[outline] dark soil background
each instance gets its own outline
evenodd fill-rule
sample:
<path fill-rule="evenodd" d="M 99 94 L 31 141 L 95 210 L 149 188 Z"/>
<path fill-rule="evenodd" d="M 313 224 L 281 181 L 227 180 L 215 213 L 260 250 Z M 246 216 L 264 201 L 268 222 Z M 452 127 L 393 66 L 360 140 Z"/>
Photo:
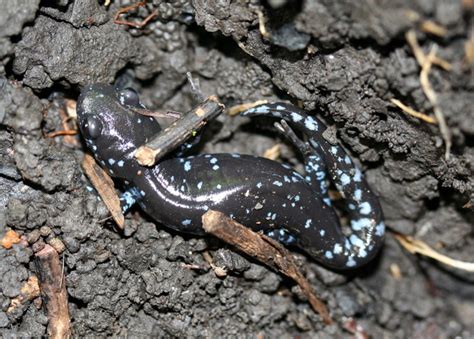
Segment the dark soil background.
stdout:
<path fill-rule="evenodd" d="M 330 125 L 332 133 L 362 166 L 373 189 L 380 195 L 389 228 L 418 238 L 448 256 L 474 262 L 473 212 L 474 116 L 474 71 L 467 61 L 464 47 L 473 29 L 473 9 L 471 1 L 423 0 L 304 1 L 290 0 L 247 1 L 201 0 L 152 1 L 127 18 L 139 21 L 157 8 L 158 16 L 142 29 L 112 23 L 115 12 L 130 2 L 113 1 L 108 7 L 96 0 L 0 1 L 0 237 L 11 228 L 25 239 L 10 249 L 0 248 L 0 335 L 5 336 L 45 336 L 48 318 L 38 299 L 25 302 L 8 313 L 9 306 L 29 277 L 37 274 L 32 255 L 47 242 L 66 246 L 60 257 L 64 262 L 73 332 L 77 337 L 121 335 L 175 337 L 340 337 L 350 335 L 343 327 L 360 326 L 358 331 L 379 338 L 474 338 L 474 276 L 406 252 L 389 232 L 384 250 L 377 260 L 362 270 L 348 274 L 330 272 L 297 252 L 299 265 L 329 308 L 337 323 L 325 327 L 293 282 L 238 254 L 217 240 L 172 233 L 147 219 L 137 208 L 127 215 L 125 231 L 119 232 L 109 219 L 105 206 L 87 188 L 89 184 L 80 166 L 84 151 L 79 136 L 47 138 L 47 134 L 64 128 L 61 121 L 65 105 L 76 99 L 82 86 L 91 82 L 117 82 L 137 88 L 146 106 L 185 112 L 195 104 L 185 73 L 189 71 L 199 80 L 204 94 L 216 94 L 226 106 L 263 99 L 293 101 L 313 111 Z M 439 45 L 438 55 L 453 64 L 449 72 L 433 66 L 430 77 L 454 140 L 451 157 L 446 161 L 439 128 L 408 116 L 389 102 L 394 97 L 418 110 L 429 113 L 433 111 L 419 84 L 419 67 L 403 35 L 409 29 L 414 29 L 426 54 L 433 43 Z M 281 140 L 277 134 L 259 131 L 249 120 L 224 116 L 210 126 L 202 151 L 260 154 Z M 429 19 L 447 28 L 444 38 L 422 32 L 419 24 Z M 202 256 L 208 251 L 216 265 L 227 269 L 227 277 L 217 277 Z M 300 167 L 298 154 L 282 142 L 282 159 Z M 263 12 L 271 38 L 263 39 L 258 26 L 258 10 Z"/>

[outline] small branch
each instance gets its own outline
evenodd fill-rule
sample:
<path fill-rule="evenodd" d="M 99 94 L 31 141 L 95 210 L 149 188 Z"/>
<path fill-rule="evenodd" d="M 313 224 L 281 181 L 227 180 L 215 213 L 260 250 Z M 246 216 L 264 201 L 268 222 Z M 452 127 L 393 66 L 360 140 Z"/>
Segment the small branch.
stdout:
<path fill-rule="evenodd" d="M 155 138 L 145 145 L 140 147 L 135 153 L 135 157 L 140 165 L 145 166 L 152 166 L 167 154 L 183 143 L 189 138 L 196 135 L 197 131 L 205 125 L 208 121 L 213 119 L 220 115 L 224 109 L 224 105 L 220 103 L 216 97 L 211 96 L 201 104 L 185 115 L 176 121 L 163 131 L 158 134 Z"/>
<path fill-rule="evenodd" d="M 333 322 L 324 303 L 317 298 L 313 289 L 310 284 L 299 270 L 292 257 L 291 253 L 280 244 L 268 237 L 255 232 L 231 219 L 221 212 L 209 210 L 202 217 L 203 227 L 205 231 L 232 245 L 239 250 L 254 258 L 273 269 L 278 271 L 293 279 L 301 288 L 303 292 L 307 297 L 311 306 L 321 317 L 326 324 L 330 324 Z"/>
<path fill-rule="evenodd" d="M 49 322 L 47 331 L 50 338 L 67 338 L 71 337 L 70 321 L 65 283 L 63 283 L 64 277 L 62 273 L 62 266 L 60 262 L 58 253 L 50 245 L 46 245 L 43 249 L 35 254 L 35 261 L 39 276 L 40 288 L 48 313 Z"/>
<path fill-rule="evenodd" d="M 116 193 L 112 179 L 108 175 L 95 161 L 91 155 L 85 154 L 82 164 L 84 171 L 111 214 L 114 220 L 120 229 L 123 229 L 125 222 L 121 207 L 120 201 Z"/>
<path fill-rule="evenodd" d="M 267 104 L 269 102 L 266 100 L 259 100 L 251 103 L 247 103 L 233 106 L 229 108 L 228 107 L 227 114 L 230 116 L 234 116 L 253 107 L 263 104 Z"/>

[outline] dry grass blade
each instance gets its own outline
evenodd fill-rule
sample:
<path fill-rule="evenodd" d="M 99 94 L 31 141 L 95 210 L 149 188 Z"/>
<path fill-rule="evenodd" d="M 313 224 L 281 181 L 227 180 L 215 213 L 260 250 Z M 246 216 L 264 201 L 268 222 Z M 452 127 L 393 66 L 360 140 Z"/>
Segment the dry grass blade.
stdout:
<path fill-rule="evenodd" d="M 266 104 L 269 102 L 266 100 L 260 100 L 250 103 L 248 103 L 237 105 L 231 107 L 227 110 L 227 114 L 230 116 L 234 116 L 253 107 L 264 104 Z"/>
<path fill-rule="evenodd" d="M 451 258 L 436 251 L 429 246 L 425 243 L 410 236 L 403 235 L 399 234 L 395 234 L 395 237 L 402 246 L 408 251 L 413 254 L 420 254 L 433 259 L 446 265 L 462 270 L 469 272 L 474 272 L 474 263 L 457 260 Z"/>

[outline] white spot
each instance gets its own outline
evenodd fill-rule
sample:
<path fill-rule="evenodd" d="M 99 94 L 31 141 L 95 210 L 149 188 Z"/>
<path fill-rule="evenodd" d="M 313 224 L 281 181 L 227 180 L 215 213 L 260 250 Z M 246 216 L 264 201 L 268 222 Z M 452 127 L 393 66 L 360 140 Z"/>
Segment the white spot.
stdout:
<path fill-rule="evenodd" d="M 325 253 L 325 257 L 328 259 L 333 259 L 333 253 L 329 251 L 326 251 Z"/>
<path fill-rule="evenodd" d="M 182 224 L 182 225 L 186 226 L 190 225 L 192 221 L 190 219 L 186 219 L 181 222 Z"/>
<path fill-rule="evenodd" d="M 138 125 L 139 124 L 141 123 L 141 119 L 139 117 L 137 120 Z"/>
<path fill-rule="evenodd" d="M 109 165 L 113 165 L 115 162 L 115 160 L 111 158 L 109 158 L 108 161 Z"/>
<path fill-rule="evenodd" d="M 216 162 L 218 161 L 217 158 L 212 158 L 210 161 L 211 165 L 212 164 L 218 163 Z"/>
<path fill-rule="evenodd" d="M 240 154 L 239 154 L 234 153 L 230 155 L 235 158 L 240 158 Z"/>
<path fill-rule="evenodd" d="M 356 167 L 355 169 L 354 180 L 356 182 L 360 182 L 362 177 L 362 174 L 359 168 Z"/>
<path fill-rule="evenodd" d="M 321 229 L 320 231 L 320 235 L 322 238 L 325 234 L 326 233 L 324 229 Z"/>
<path fill-rule="evenodd" d="M 328 198 L 323 198 L 323 202 L 328 206 L 332 206 L 332 203 L 330 199 Z"/>
<path fill-rule="evenodd" d="M 313 117 L 309 116 L 305 119 L 304 123 L 306 128 L 312 131 L 317 131 L 318 129 L 318 125 L 316 121 Z"/>
<path fill-rule="evenodd" d="M 219 183 L 216 187 L 217 189 L 221 189 L 222 187 Z"/>
<path fill-rule="evenodd" d="M 365 248 L 365 245 L 362 239 L 361 239 L 357 236 L 358 235 L 352 234 L 349 239 L 351 243 L 355 246 L 356 246 L 360 248 Z"/>
<path fill-rule="evenodd" d="M 285 110 L 286 108 L 284 106 L 278 105 L 276 107 L 277 110 Z"/>
<path fill-rule="evenodd" d="M 123 167 L 124 166 L 124 162 L 125 161 L 121 160 L 117 162 L 117 164 L 119 167 Z"/>
<path fill-rule="evenodd" d="M 297 202 L 300 200 L 300 196 L 298 195 L 297 194 L 294 198 L 294 201 Z"/>
<path fill-rule="evenodd" d="M 372 223 L 372 219 L 364 218 L 360 218 L 362 219 L 355 220 L 351 220 L 351 226 L 352 230 L 357 231 L 359 231 L 363 229 L 363 228 L 367 228 L 371 227 Z"/>
<path fill-rule="evenodd" d="M 145 196 L 145 192 L 142 190 L 141 189 L 140 194 L 143 196 Z"/>
<path fill-rule="evenodd" d="M 349 156 L 347 154 L 344 158 L 344 162 L 347 164 L 351 164 L 351 160 Z"/>
<path fill-rule="evenodd" d="M 342 253 L 343 249 L 341 245 L 339 244 L 335 244 L 334 248 L 333 250 L 334 254 L 338 254 Z"/>
<path fill-rule="evenodd" d="M 217 170 L 221 167 L 217 166 L 219 165 L 215 165 L 211 168 L 216 171 Z"/>
<path fill-rule="evenodd" d="M 271 218 L 273 220 L 275 220 L 277 216 L 277 215 L 278 214 L 274 213 Z"/>
<path fill-rule="evenodd" d="M 360 201 L 362 194 L 362 193 L 361 189 L 356 189 L 354 192 L 354 198 L 356 201 Z"/>
<path fill-rule="evenodd" d="M 192 166 L 191 165 L 190 161 L 186 161 L 184 164 L 184 170 L 186 171 L 190 171 Z"/>
<path fill-rule="evenodd" d="M 356 263 L 352 256 L 350 258 L 349 256 L 347 263 L 346 261 L 346 266 L 348 267 L 352 267 L 356 266 Z"/>
<path fill-rule="evenodd" d="M 350 183 L 350 177 L 346 174 L 345 173 L 341 175 L 340 179 L 342 186 L 345 186 Z"/>
<path fill-rule="evenodd" d="M 376 227 L 376 231 L 375 234 L 380 237 L 384 235 L 385 231 L 385 226 L 384 222 L 380 222 Z"/>
<path fill-rule="evenodd" d="M 282 182 L 278 181 L 274 181 L 273 184 L 274 185 L 281 187 L 283 185 Z"/>
<path fill-rule="evenodd" d="M 260 182 L 259 181 L 256 185 L 257 188 L 261 188 L 262 187 L 262 183 Z"/>
<path fill-rule="evenodd" d="M 336 146 L 332 146 L 330 150 L 331 153 L 335 155 L 337 154 L 338 150 L 338 149 Z"/>
<path fill-rule="evenodd" d="M 294 122 L 296 123 L 302 120 L 303 118 L 300 114 L 293 112 L 291 113 L 291 117 L 293 121 Z"/>
<path fill-rule="evenodd" d="M 312 219 L 308 219 L 307 221 L 306 219 L 305 226 L 303 226 L 307 229 L 311 226 L 312 222 Z"/>
<path fill-rule="evenodd" d="M 202 188 L 203 182 L 201 181 L 197 184 L 197 188 L 200 190 Z"/>
<path fill-rule="evenodd" d="M 368 202 L 364 202 L 359 205 L 361 215 L 362 214 L 367 215 L 371 213 L 372 209 L 371 210 L 371 206 Z"/>

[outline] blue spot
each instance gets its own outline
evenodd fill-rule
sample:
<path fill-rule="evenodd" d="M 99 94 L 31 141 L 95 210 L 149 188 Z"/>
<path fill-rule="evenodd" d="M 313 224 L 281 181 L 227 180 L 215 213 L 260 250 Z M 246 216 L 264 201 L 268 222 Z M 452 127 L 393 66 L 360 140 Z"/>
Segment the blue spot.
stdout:
<path fill-rule="evenodd" d="M 318 181 L 322 181 L 325 178 L 326 174 L 324 171 L 318 171 L 320 172 L 316 172 L 316 177 Z"/>
<path fill-rule="evenodd" d="M 260 182 L 259 181 L 256 185 L 257 188 L 261 188 L 262 187 L 262 183 Z"/>
<path fill-rule="evenodd" d="M 359 231 L 363 229 L 364 228 L 370 228 L 372 224 L 372 219 L 364 218 L 360 218 L 362 219 L 355 220 L 351 220 L 351 229 L 355 231 Z"/>
<path fill-rule="evenodd" d="M 300 196 L 298 195 L 297 194 L 294 198 L 294 201 L 297 202 L 300 200 Z"/>
<path fill-rule="evenodd" d="M 273 220 L 275 220 L 277 216 L 277 215 L 278 214 L 274 213 L 271 218 Z"/>
<path fill-rule="evenodd" d="M 320 235 L 322 238 L 325 234 L 327 232 L 323 229 L 321 229 L 320 231 Z"/>
<path fill-rule="evenodd" d="M 344 158 L 344 162 L 347 164 L 351 164 L 351 160 L 349 156 L 347 154 Z"/>
<path fill-rule="evenodd" d="M 349 209 L 354 210 L 355 210 L 356 206 L 354 204 L 350 203 L 349 202 L 348 207 Z"/>
<path fill-rule="evenodd" d="M 356 263 L 352 256 L 350 258 L 349 256 L 347 263 L 346 261 L 346 266 L 348 267 L 352 267 L 356 266 Z"/>
<path fill-rule="evenodd" d="M 192 221 L 190 219 L 186 219 L 182 221 L 181 224 L 185 226 L 186 226 L 190 225 Z"/>
<path fill-rule="evenodd" d="M 291 117 L 293 121 L 294 122 L 296 123 L 302 120 L 303 118 L 304 117 L 299 114 L 294 112 L 292 112 L 291 115 Z"/>
<path fill-rule="evenodd" d="M 328 259 L 333 259 L 333 253 L 329 251 L 326 251 L 325 253 L 325 257 Z"/>
<path fill-rule="evenodd" d="M 304 123 L 306 128 L 312 131 L 317 131 L 318 129 L 318 125 L 316 121 L 313 117 L 309 116 L 305 119 Z"/>
<path fill-rule="evenodd" d="M 338 149 L 336 146 L 332 146 L 330 150 L 331 153 L 335 155 L 337 154 L 338 150 Z"/>
<path fill-rule="evenodd" d="M 332 206 L 332 203 L 330 199 L 328 198 L 323 198 L 323 202 L 328 206 Z"/>
<path fill-rule="evenodd" d="M 190 171 L 192 166 L 191 165 L 190 161 L 186 161 L 184 164 L 184 170 L 186 171 Z"/>
<path fill-rule="evenodd" d="M 359 168 L 356 167 L 355 170 L 354 181 L 356 182 L 360 182 L 362 177 L 362 174 Z"/>
<path fill-rule="evenodd" d="M 339 244 L 335 244 L 334 248 L 333 250 L 334 254 L 338 254 L 342 253 L 343 249 L 341 245 Z"/>
<path fill-rule="evenodd" d="M 360 201 L 362 194 L 362 193 L 361 189 L 356 189 L 354 192 L 354 198 L 356 201 Z"/>
<path fill-rule="evenodd" d="M 365 245 L 363 241 L 357 235 L 353 234 L 352 234 L 349 239 L 351 243 L 355 246 L 359 247 L 360 248 L 365 248 Z"/>
<path fill-rule="evenodd" d="M 123 167 L 124 166 L 124 162 L 125 161 L 121 160 L 117 162 L 117 164 L 119 167 Z"/>
<path fill-rule="evenodd" d="M 340 179 L 342 186 L 345 186 L 350 183 L 350 177 L 346 174 L 344 172 L 340 178 Z"/>
<path fill-rule="evenodd" d="M 211 168 L 216 171 L 217 170 L 221 167 L 217 166 L 219 165 L 215 165 Z"/>
<path fill-rule="evenodd" d="M 111 158 L 109 160 L 108 158 L 108 162 L 111 166 L 112 165 L 115 163 L 115 160 Z"/>
<path fill-rule="evenodd" d="M 385 226 L 384 222 L 380 222 L 376 227 L 376 229 L 375 227 L 376 231 L 375 234 L 380 237 L 384 235 L 385 231 Z"/>
<path fill-rule="evenodd" d="M 140 194 L 143 196 L 145 196 L 145 192 L 142 190 L 141 189 Z"/>
<path fill-rule="evenodd" d="M 360 209 L 360 213 L 366 215 L 370 214 L 372 210 L 371 205 L 370 206 L 369 202 L 364 202 L 359 205 Z"/>

